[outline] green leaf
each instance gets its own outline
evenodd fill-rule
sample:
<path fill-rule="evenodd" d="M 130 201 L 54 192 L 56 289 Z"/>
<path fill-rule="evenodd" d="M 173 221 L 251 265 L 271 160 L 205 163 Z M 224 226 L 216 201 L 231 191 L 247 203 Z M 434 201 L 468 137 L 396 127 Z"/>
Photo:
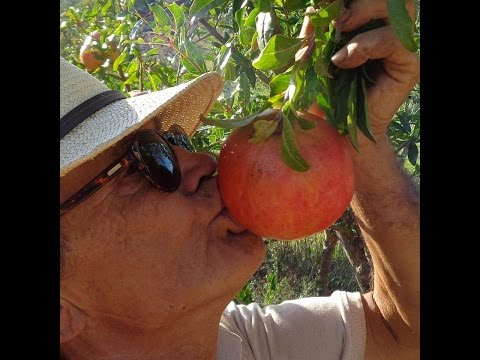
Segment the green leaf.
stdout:
<path fill-rule="evenodd" d="M 370 123 L 368 108 L 367 99 L 367 92 L 365 79 L 361 72 L 356 74 L 360 79 L 357 84 L 357 125 L 364 135 L 368 138 L 375 143 L 376 142 L 371 130 Z"/>
<path fill-rule="evenodd" d="M 281 107 L 283 103 L 284 98 L 284 94 L 282 93 L 280 93 L 269 98 L 267 102 L 269 105 L 269 107 Z"/>
<path fill-rule="evenodd" d="M 255 32 L 255 28 L 247 25 L 247 21 L 244 22 L 243 16 L 246 11 L 245 7 L 240 8 L 235 14 L 235 20 L 238 26 L 238 30 L 239 34 L 238 34 L 240 42 L 244 47 L 249 46 L 252 40 L 253 35 Z M 258 15 L 258 10 L 254 9 L 251 14 Z M 255 17 L 253 25 L 255 27 Z"/>
<path fill-rule="evenodd" d="M 223 78 L 224 76 L 225 81 L 233 81 L 236 77 L 235 65 L 234 64 L 232 61 L 228 61 L 226 65 L 224 71 Z"/>
<path fill-rule="evenodd" d="M 268 42 L 272 36 L 274 29 L 274 24 L 271 12 L 260 12 L 256 18 L 256 30 L 258 34 L 257 39 L 258 46 L 261 51 L 263 50 Z"/>
<path fill-rule="evenodd" d="M 155 47 L 155 48 L 150 49 L 145 55 L 148 57 L 150 56 L 159 55 L 159 49 Z"/>
<path fill-rule="evenodd" d="M 353 79 L 354 70 L 340 70 L 333 79 L 327 79 L 328 87 L 328 97 L 334 122 L 334 126 L 343 134 L 347 131 L 345 125 L 349 111 L 348 107 L 350 90 L 351 90 L 351 83 Z"/>
<path fill-rule="evenodd" d="M 286 10 L 290 12 L 294 10 L 304 9 L 310 4 L 310 0 L 284 0 L 283 5 L 283 6 Z"/>
<path fill-rule="evenodd" d="M 221 71 L 219 72 L 223 72 L 223 71 L 227 65 L 231 57 L 232 51 L 231 47 L 223 45 L 217 57 L 216 65 L 216 69 Z"/>
<path fill-rule="evenodd" d="M 161 26 L 169 26 L 170 24 L 170 18 L 164 9 L 159 5 L 155 3 L 149 5 L 150 8 L 154 15 L 155 20 L 156 24 L 160 25 Z"/>
<path fill-rule="evenodd" d="M 290 82 L 289 93 L 291 90 L 294 94 L 289 94 L 290 98 L 292 111 L 301 110 L 297 106 L 301 100 L 304 95 L 305 89 L 305 66 L 302 66 L 296 63 L 290 75 Z"/>
<path fill-rule="evenodd" d="M 250 83 L 248 78 L 245 72 L 242 72 L 238 79 L 236 80 L 238 81 L 240 90 L 239 95 L 239 100 L 244 104 L 248 104 L 250 100 Z"/>
<path fill-rule="evenodd" d="M 417 162 L 418 156 L 418 150 L 417 146 L 414 142 L 410 142 L 408 146 L 408 159 L 411 164 L 415 166 Z"/>
<path fill-rule="evenodd" d="M 238 83 L 233 81 L 225 80 L 223 90 L 221 95 L 218 100 L 227 100 L 233 97 L 239 90 L 239 85 Z"/>
<path fill-rule="evenodd" d="M 205 61 L 203 57 L 203 55 L 197 47 L 186 37 L 185 36 L 184 43 L 186 56 L 188 57 L 188 61 L 189 61 L 194 64 L 197 70 L 197 72 L 203 73 L 207 72 Z"/>
<path fill-rule="evenodd" d="M 201 70 L 198 67 L 190 58 L 186 57 L 182 57 L 181 59 L 181 63 L 187 72 L 193 75 L 194 75 L 194 77 L 202 74 Z"/>
<path fill-rule="evenodd" d="M 101 11 L 101 15 L 104 16 L 105 16 L 107 12 L 110 8 L 112 5 L 112 0 L 108 0 L 104 6 L 102 7 Z"/>
<path fill-rule="evenodd" d="M 235 20 L 236 19 L 236 15 L 239 10 L 244 8 L 247 5 L 248 1 L 246 0 L 233 0 L 232 8 L 232 12 L 235 16 Z M 233 24 L 233 29 L 234 31 L 238 31 L 239 29 L 239 25 L 237 21 L 234 21 Z"/>
<path fill-rule="evenodd" d="M 248 140 L 252 143 L 256 144 L 261 142 L 265 140 L 275 131 L 278 126 L 279 122 L 275 120 L 266 120 L 260 119 L 253 122 L 254 132 L 253 136 Z"/>
<path fill-rule="evenodd" d="M 117 27 L 113 33 L 113 35 L 119 35 L 127 28 L 127 24 L 125 23 L 120 24 L 118 27 Z"/>
<path fill-rule="evenodd" d="M 397 115 L 400 123 L 405 133 L 410 134 L 411 130 L 411 128 L 407 115 L 403 112 L 398 112 Z"/>
<path fill-rule="evenodd" d="M 181 28 L 185 23 L 185 16 L 183 11 L 181 7 L 174 2 L 171 4 L 164 3 L 166 4 L 164 5 L 168 8 L 172 15 L 173 15 L 176 27 L 177 30 Z"/>
<path fill-rule="evenodd" d="M 316 123 L 314 121 L 308 120 L 300 116 L 296 116 L 297 120 L 300 126 L 303 130 L 307 130 L 312 129 L 316 127 Z"/>
<path fill-rule="evenodd" d="M 314 62 L 313 67 L 316 74 L 320 75 L 325 77 L 332 78 L 332 76 L 329 71 L 331 61 L 329 60 L 333 54 L 334 48 L 331 43 L 324 44 L 322 40 L 315 39 L 315 48 L 313 56 L 313 60 Z"/>
<path fill-rule="evenodd" d="M 133 72 L 125 82 L 124 80 L 124 85 L 132 84 L 133 82 L 137 80 L 137 76 L 136 71 L 134 74 Z"/>
<path fill-rule="evenodd" d="M 202 115 L 200 115 L 200 117 L 201 121 L 205 124 L 229 129 L 230 128 L 235 128 L 244 126 L 249 124 L 254 121 L 257 117 L 258 114 L 254 114 L 249 116 L 237 119 L 231 118 L 233 119 L 225 119 L 221 120 L 212 118 L 208 118 Z"/>
<path fill-rule="evenodd" d="M 252 88 L 255 88 L 256 84 L 256 75 L 255 70 L 251 67 L 242 67 L 241 73 L 242 72 L 244 72 L 246 74 Z"/>
<path fill-rule="evenodd" d="M 190 7 L 189 16 L 192 17 L 199 18 L 203 18 L 205 14 L 207 14 L 211 9 L 220 7 L 221 6 L 228 0 L 194 0 Z"/>
<path fill-rule="evenodd" d="M 159 90 L 162 83 L 162 81 L 159 75 L 157 74 L 152 73 L 148 73 L 148 76 L 154 91 L 158 91 Z"/>
<path fill-rule="evenodd" d="M 350 92 L 348 102 L 347 128 L 350 141 L 355 149 L 359 152 L 359 147 L 358 143 L 356 130 L 357 126 L 357 106 L 356 102 L 357 98 L 357 80 L 358 76 L 355 74 L 352 83 L 351 81 Z"/>
<path fill-rule="evenodd" d="M 387 0 L 387 6 L 391 25 L 394 31 L 406 49 L 413 52 L 417 50 L 417 46 L 414 40 L 414 24 L 411 18 L 408 13 L 405 0 Z"/>
<path fill-rule="evenodd" d="M 324 27 L 329 26 L 330 22 L 338 17 L 340 13 L 340 4 L 339 0 L 336 0 L 324 8 L 320 8 L 317 12 L 310 14 L 309 15 L 311 23 L 316 27 Z"/>
<path fill-rule="evenodd" d="M 274 70 L 284 66 L 294 59 L 294 55 L 300 48 L 303 41 L 302 39 L 288 37 L 283 35 L 275 35 L 270 39 L 265 48 L 261 53 L 258 58 L 253 61 L 251 65 L 260 70 Z"/>
<path fill-rule="evenodd" d="M 256 9 L 257 7 L 260 11 L 265 12 L 269 12 L 272 8 L 272 1 L 270 0 L 253 0 L 252 2 L 254 5 Z"/>
<path fill-rule="evenodd" d="M 276 77 L 273 77 L 269 84 L 270 88 L 270 96 L 271 96 L 282 93 L 287 90 L 288 87 L 290 82 L 290 73 L 286 72 L 288 73 L 284 73 L 274 76 Z"/>
<path fill-rule="evenodd" d="M 127 52 L 125 51 L 120 54 L 120 55 L 115 61 L 112 67 L 113 71 L 118 71 L 118 67 L 123 63 L 127 56 Z"/>
<path fill-rule="evenodd" d="M 282 116 L 283 121 L 282 122 L 283 126 L 282 133 L 281 156 L 282 160 L 292 169 L 300 172 L 306 171 L 311 167 L 302 156 L 299 151 L 292 127 L 289 120 L 286 116 Z"/>
<path fill-rule="evenodd" d="M 261 10 L 258 8 L 254 8 L 248 15 L 244 22 L 244 25 L 248 27 L 255 28 L 256 24 L 256 17 L 260 12 Z"/>
<path fill-rule="evenodd" d="M 300 110 L 307 110 L 311 106 L 314 101 L 316 97 L 317 93 L 321 91 L 322 85 L 319 80 L 312 66 L 308 66 L 305 72 L 305 87 L 302 98 L 298 99 L 298 104 L 297 108 Z"/>
<path fill-rule="evenodd" d="M 316 101 L 320 109 L 324 111 L 327 117 L 327 119 L 330 123 L 331 124 L 335 126 L 335 123 L 329 102 L 328 102 L 327 98 L 323 92 L 319 91 L 316 95 Z"/>
<path fill-rule="evenodd" d="M 208 118 L 200 114 L 201 121 L 206 124 L 223 128 L 235 128 L 245 126 L 251 123 L 257 119 L 271 119 L 278 115 L 279 110 L 275 109 L 266 109 L 266 110 L 250 115 L 246 117 L 235 119 L 226 119 L 220 120 L 218 119 Z"/>

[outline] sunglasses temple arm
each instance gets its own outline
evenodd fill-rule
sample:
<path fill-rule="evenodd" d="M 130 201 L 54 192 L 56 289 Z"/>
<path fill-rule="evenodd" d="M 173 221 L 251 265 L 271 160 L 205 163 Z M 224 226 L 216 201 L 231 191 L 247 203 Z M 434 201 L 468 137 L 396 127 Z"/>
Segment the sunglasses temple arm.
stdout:
<path fill-rule="evenodd" d="M 120 173 L 122 169 L 128 168 L 128 166 L 136 160 L 129 154 L 127 154 L 117 161 L 100 174 L 93 180 L 84 187 L 79 191 L 73 195 L 63 203 L 60 207 L 60 217 L 68 211 L 72 209 L 80 202 L 84 200 L 93 194 L 103 186 L 109 183 L 114 177 Z"/>

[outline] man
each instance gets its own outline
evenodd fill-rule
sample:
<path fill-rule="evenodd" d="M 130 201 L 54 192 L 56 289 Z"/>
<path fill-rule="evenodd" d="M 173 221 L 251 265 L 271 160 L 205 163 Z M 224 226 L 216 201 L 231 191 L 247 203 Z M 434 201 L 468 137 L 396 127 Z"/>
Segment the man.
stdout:
<path fill-rule="evenodd" d="M 264 255 L 263 241 L 234 222 L 223 207 L 215 179 L 216 163 L 210 155 L 191 152 L 182 129 L 171 124 L 179 124 L 189 136 L 196 130 L 200 113 L 205 114 L 221 91 L 221 81 L 217 74 L 207 74 L 185 85 L 125 100 L 86 73 L 61 60 L 61 234 L 62 262 L 60 310 L 60 339 L 62 356 L 67 359 L 419 359 L 419 205 L 417 192 L 401 171 L 385 135 L 388 124 L 419 78 L 419 62 L 417 56 L 402 47 L 390 28 L 386 26 L 357 36 L 331 59 L 338 67 L 347 68 L 359 66 L 368 59 L 383 59 L 384 70 L 368 93 L 371 123 L 377 144 L 360 137 L 361 154 L 352 151 L 356 174 L 356 188 L 352 205 L 374 263 L 374 291 L 367 294 L 336 292 L 331 297 L 300 299 L 261 309 L 257 305 L 239 306 L 229 302 L 260 265 Z M 372 19 L 388 17 L 384 0 L 355 0 L 337 21 L 345 32 L 351 30 Z"/>

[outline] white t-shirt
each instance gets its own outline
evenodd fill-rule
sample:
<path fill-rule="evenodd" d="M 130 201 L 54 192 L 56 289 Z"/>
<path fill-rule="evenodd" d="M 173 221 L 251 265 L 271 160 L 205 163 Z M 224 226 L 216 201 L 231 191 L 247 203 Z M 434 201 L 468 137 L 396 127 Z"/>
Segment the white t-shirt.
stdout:
<path fill-rule="evenodd" d="M 261 308 L 258 304 L 254 303 L 247 305 L 236 305 L 233 301 L 228 305 L 222 316 L 219 329 L 217 360 L 308 360 L 312 359 L 321 360 L 349 360 L 364 359 L 366 336 L 365 321 L 363 308 L 360 293 L 352 293 L 341 291 L 335 291 L 330 297 L 313 297 L 287 301 L 277 305 L 271 305 Z"/>

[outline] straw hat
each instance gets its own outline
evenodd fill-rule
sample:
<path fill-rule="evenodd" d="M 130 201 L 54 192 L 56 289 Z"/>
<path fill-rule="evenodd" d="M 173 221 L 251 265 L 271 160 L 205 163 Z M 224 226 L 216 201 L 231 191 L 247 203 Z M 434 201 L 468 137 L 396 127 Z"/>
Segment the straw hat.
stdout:
<path fill-rule="evenodd" d="M 219 74 L 215 73 L 206 73 L 194 80 L 177 86 L 131 98 L 127 98 L 119 92 L 110 89 L 98 79 L 68 62 L 60 57 L 60 178 L 75 168 L 100 154 L 114 145 L 136 130 L 150 122 L 155 120 L 155 127 L 165 129 L 174 123 L 180 125 L 191 137 L 200 125 L 199 114 L 206 115 L 213 104 L 220 94 L 223 88 L 223 83 Z"/>

